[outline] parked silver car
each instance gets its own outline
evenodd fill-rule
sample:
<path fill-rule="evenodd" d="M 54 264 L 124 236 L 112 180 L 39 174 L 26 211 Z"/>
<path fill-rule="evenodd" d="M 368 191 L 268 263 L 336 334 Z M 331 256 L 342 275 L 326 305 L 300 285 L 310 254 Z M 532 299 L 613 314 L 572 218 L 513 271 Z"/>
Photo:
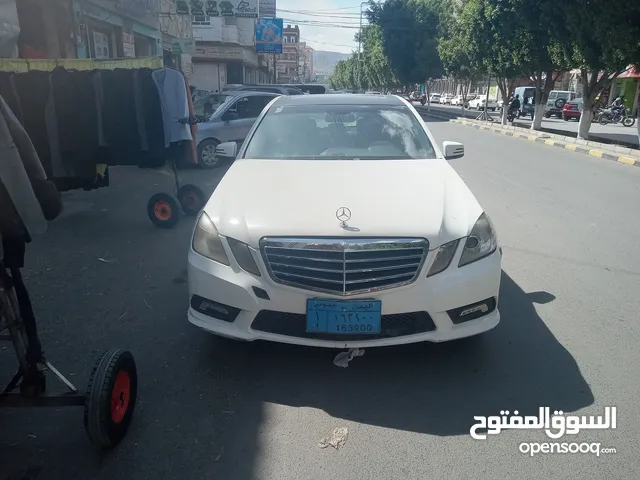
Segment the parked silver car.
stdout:
<path fill-rule="evenodd" d="M 209 168 L 217 166 L 219 159 L 215 154 L 215 149 L 218 144 L 226 142 L 238 142 L 238 149 L 242 144 L 253 124 L 264 108 L 269 102 L 279 95 L 274 93 L 235 90 L 226 92 L 211 94 L 195 102 L 194 107 L 198 123 L 197 144 L 198 162 L 202 167 Z"/>

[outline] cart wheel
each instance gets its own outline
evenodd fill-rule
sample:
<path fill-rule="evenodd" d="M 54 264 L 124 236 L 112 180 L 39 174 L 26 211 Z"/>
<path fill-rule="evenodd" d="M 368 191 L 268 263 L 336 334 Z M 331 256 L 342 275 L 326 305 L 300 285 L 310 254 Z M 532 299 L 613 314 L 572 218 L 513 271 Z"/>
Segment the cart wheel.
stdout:
<path fill-rule="evenodd" d="M 117 349 L 113 349 L 104 353 L 95 365 L 90 378 L 85 397 L 84 420 L 85 429 L 92 442 L 102 449 L 110 449 L 116 446 L 126 434 L 131 422 L 136 402 L 137 392 L 137 371 L 134 359 L 130 352 Z"/>
<path fill-rule="evenodd" d="M 190 184 L 185 184 L 178 189 L 177 196 L 178 200 L 182 208 L 183 213 L 186 215 L 197 215 L 203 207 L 205 203 L 205 196 L 203 191 L 194 185 Z"/>
<path fill-rule="evenodd" d="M 150 198 L 148 202 L 147 211 L 149 217 L 151 221 L 155 226 L 163 228 L 172 228 L 178 223 L 180 215 L 180 207 L 178 201 L 171 195 L 164 193 L 157 193 Z"/>

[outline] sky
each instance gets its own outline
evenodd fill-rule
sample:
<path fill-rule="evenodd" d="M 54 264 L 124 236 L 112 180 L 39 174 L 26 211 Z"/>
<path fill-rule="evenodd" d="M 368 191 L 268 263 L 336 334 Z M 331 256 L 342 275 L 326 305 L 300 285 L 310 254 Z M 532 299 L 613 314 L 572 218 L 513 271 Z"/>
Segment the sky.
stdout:
<path fill-rule="evenodd" d="M 303 2 L 296 0 L 276 0 L 277 16 L 284 19 L 284 24 L 299 24 L 301 39 L 314 49 L 347 53 L 357 50 L 357 44 L 352 40 L 358 29 L 360 18 L 360 0 L 310 0 Z"/>

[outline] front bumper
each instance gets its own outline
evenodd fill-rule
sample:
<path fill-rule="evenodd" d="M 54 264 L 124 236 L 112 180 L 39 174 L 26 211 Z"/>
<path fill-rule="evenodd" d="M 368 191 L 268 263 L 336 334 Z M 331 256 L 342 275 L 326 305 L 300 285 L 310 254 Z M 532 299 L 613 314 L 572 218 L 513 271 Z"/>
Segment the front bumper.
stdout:
<path fill-rule="evenodd" d="M 225 266 L 204 257 L 190 249 L 188 261 L 189 301 L 188 320 L 193 324 L 213 334 L 245 341 L 263 340 L 301 345 L 335 348 L 348 348 L 386 346 L 422 342 L 443 342 L 477 335 L 493 328 L 499 323 L 500 317 L 497 305 L 501 273 L 501 254 L 499 250 L 485 258 L 461 268 L 457 267 L 461 252 L 460 247 L 449 268 L 427 279 L 426 272 L 435 258 L 436 250 L 430 251 L 417 281 L 412 284 L 368 294 L 350 296 L 349 300 L 374 298 L 382 302 L 382 331 L 380 335 L 344 337 L 339 335 L 306 332 L 306 300 L 312 298 L 346 299 L 344 297 L 321 294 L 275 283 L 269 276 L 259 252 L 252 252 L 262 276 L 255 276 L 242 270 L 230 256 L 231 266 Z M 461 308 L 486 303 L 487 308 L 465 317 L 457 317 Z"/>

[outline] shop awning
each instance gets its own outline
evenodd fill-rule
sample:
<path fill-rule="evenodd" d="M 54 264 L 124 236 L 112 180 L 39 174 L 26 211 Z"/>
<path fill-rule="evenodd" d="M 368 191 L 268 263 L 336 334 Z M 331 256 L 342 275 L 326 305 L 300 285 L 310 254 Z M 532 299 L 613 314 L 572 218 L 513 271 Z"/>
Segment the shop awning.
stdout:
<path fill-rule="evenodd" d="M 627 70 L 619 75 L 618 78 L 636 78 L 640 79 L 640 67 L 630 66 Z"/>

